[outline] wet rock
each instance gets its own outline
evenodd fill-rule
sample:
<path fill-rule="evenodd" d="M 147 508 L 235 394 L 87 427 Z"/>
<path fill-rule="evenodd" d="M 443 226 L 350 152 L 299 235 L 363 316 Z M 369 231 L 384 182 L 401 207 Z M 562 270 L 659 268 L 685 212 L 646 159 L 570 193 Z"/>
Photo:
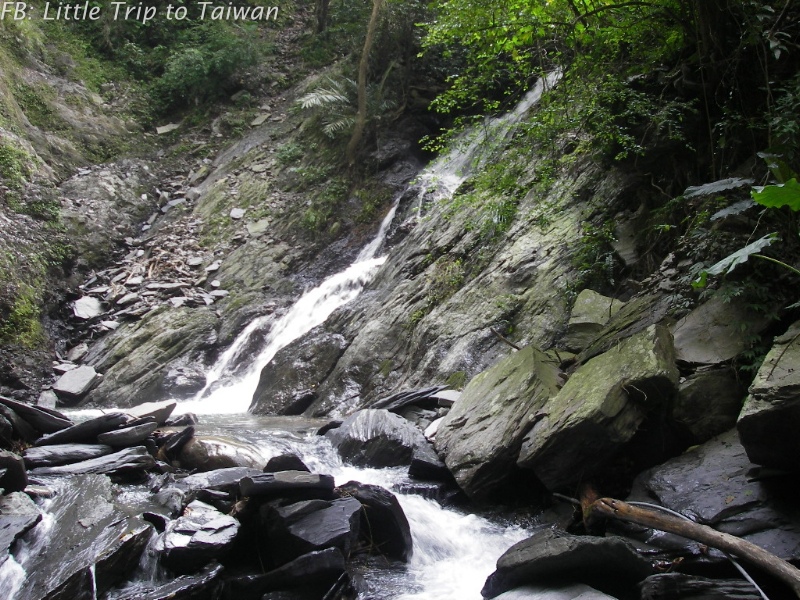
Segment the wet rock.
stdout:
<path fill-rule="evenodd" d="M 213 507 L 196 500 L 187 506 L 182 517 L 171 523 L 155 542 L 154 549 L 166 567 L 180 574 L 191 573 L 200 569 L 210 561 L 221 558 L 229 551 L 233 544 L 239 529 L 239 522 L 232 517 L 223 514 Z"/>
<path fill-rule="evenodd" d="M 453 407 L 437 429 L 435 446 L 460 486 L 471 498 L 483 498 L 504 485 L 512 475 L 523 438 L 532 425 L 537 413 L 558 390 L 559 367 L 534 346 L 529 346 L 500 361 L 494 366 L 473 378 L 464 390 L 461 398 Z"/>
<path fill-rule="evenodd" d="M 293 342 L 263 368 L 249 411 L 255 414 L 286 415 L 298 415 L 303 413 L 316 398 L 315 390 L 330 372 L 346 348 L 347 344 L 343 336 L 323 333 L 302 338 Z"/>
<path fill-rule="evenodd" d="M 575 300 L 565 336 L 562 340 L 564 347 L 572 351 L 577 352 L 588 346 L 600 332 L 610 319 L 616 313 L 623 307 L 625 303 L 602 295 L 590 289 L 585 289 L 580 292 Z"/>
<path fill-rule="evenodd" d="M 209 436 L 194 437 L 185 443 L 178 454 L 178 459 L 184 468 L 205 471 L 234 467 L 245 467 L 260 468 L 264 465 L 265 461 L 256 447 L 225 438 Z"/>
<path fill-rule="evenodd" d="M 149 470 L 156 466 L 156 462 L 144 446 L 137 446 L 99 457 L 75 463 L 48 467 L 39 467 L 31 470 L 31 474 L 38 475 L 94 474 L 118 474 Z"/>
<path fill-rule="evenodd" d="M 159 426 L 164 426 L 177 405 L 175 401 L 164 401 L 162 402 L 151 402 L 145 403 L 126 409 L 126 413 L 133 418 L 144 418 L 153 417 Z"/>
<path fill-rule="evenodd" d="M 345 560 L 341 551 L 334 547 L 312 552 L 300 556 L 280 567 L 264 574 L 235 577 L 226 582 L 229 595 L 240 600 L 260 599 L 265 592 L 277 590 L 284 590 L 309 586 L 322 586 L 327 589 L 336 582 L 345 570 Z"/>
<path fill-rule="evenodd" d="M 67 360 L 76 363 L 80 362 L 85 356 L 88 352 L 89 348 L 87 343 L 82 342 L 70 349 L 67 355 Z"/>
<path fill-rule="evenodd" d="M 17 593 L 16 600 L 38 600 L 45 598 L 69 600 L 87 597 L 99 597 L 112 586 L 128 578 L 138 563 L 140 556 L 152 533 L 152 527 L 138 518 L 129 516 L 114 503 L 114 491 L 109 479 L 101 475 L 82 475 L 58 479 L 58 490 L 47 510 L 56 516 L 46 544 L 35 556 L 31 556 L 26 566 L 27 577 Z M 96 596 L 92 584 L 93 579 L 96 583 Z"/>
<path fill-rule="evenodd" d="M 170 427 L 186 426 L 190 426 L 198 423 L 199 421 L 198 417 L 193 413 L 184 413 L 177 416 L 167 421 L 166 425 Z"/>
<path fill-rule="evenodd" d="M 123 413 L 115 412 L 97 417 L 44 436 L 37 440 L 36 445 L 40 446 L 73 443 L 96 443 L 98 435 L 115 429 L 127 422 L 128 418 Z"/>
<path fill-rule="evenodd" d="M 12 452 L 4 450 L 0 450 L 0 487 L 7 493 L 21 491 L 25 489 L 28 483 L 28 479 L 24 461 L 22 457 Z"/>
<path fill-rule="evenodd" d="M 334 487 L 334 480 L 332 476 L 295 471 L 285 471 L 274 473 L 263 473 L 243 478 L 240 484 L 240 491 L 242 496 L 276 497 L 286 493 L 300 491 L 306 494 L 315 492 L 320 493 L 324 496 L 332 494 Z"/>
<path fill-rule="evenodd" d="M 36 525 L 42 518 L 41 511 L 27 494 L 16 491 L 0 497 L 0 566 L 6 560 L 11 545 L 14 541 Z"/>
<path fill-rule="evenodd" d="M 378 400 L 371 404 L 371 408 L 382 409 L 397 413 L 403 409 L 410 406 L 417 406 L 423 408 L 436 408 L 439 404 L 439 396 L 438 394 L 446 390 L 447 386 L 434 386 L 415 390 L 408 390 L 400 392 Z"/>
<path fill-rule="evenodd" d="M 206 383 L 206 375 L 202 370 L 196 367 L 186 366 L 178 366 L 168 371 L 164 379 L 163 386 L 164 392 L 171 397 L 180 398 L 188 398 L 203 389 Z"/>
<path fill-rule="evenodd" d="M 418 429 L 401 417 L 385 410 L 368 409 L 357 412 L 346 419 L 339 428 L 331 430 L 325 434 L 345 461 L 360 466 L 383 467 L 409 464 L 415 446 L 428 443 Z"/>
<path fill-rule="evenodd" d="M 739 380 L 732 368 L 698 371 L 680 383 L 677 396 L 673 406 L 672 417 L 678 425 L 684 427 L 690 434 L 694 443 L 702 443 L 734 427 L 747 393 L 745 386 Z"/>
<path fill-rule="evenodd" d="M 281 564 L 307 553 L 333 547 L 339 548 L 346 558 L 358 540 L 361 508 L 361 503 L 353 498 L 340 498 L 329 501 L 318 500 L 309 502 L 302 502 L 278 508 L 271 512 L 267 525 L 270 535 L 270 540 L 274 540 L 273 551 L 274 558 Z"/>
<path fill-rule="evenodd" d="M 0 403 L 11 409 L 38 431 L 45 433 L 52 433 L 64 429 L 73 425 L 73 422 L 65 416 L 57 411 L 40 407 L 28 405 L 0 396 Z"/>
<path fill-rule="evenodd" d="M 495 596 L 493 600 L 615 600 L 613 596 L 607 595 L 584 584 L 574 584 L 570 585 L 555 587 L 547 586 L 522 586 Z"/>
<path fill-rule="evenodd" d="M 159 458 L 163 460 L 176 460 L 185 444 L 192 440 L 195 432 L 195 427 L 190 425 L 182 430 L 172 434 L 168 434 L 161 445 L 159 452 Z"/>
<path fill-rule="evenodd" d="M 59 444 L 55 445 L 34 447 L 26 449 L 23 454 L 25 465 L 30 469 L 38 467 L 54 466 L 79 462 L 113 453 L 114 449 L 110 446 L 101 444 Z"/>
<path fill-rule="evenodd" d="M 413 451 L 408 473 L 410 477 L 418 479 L 449 482 L 453 482 L 453 477 L 450 471 L 434 450 L 431 444 L 424 445 L 420 444 L 415 447 Z"/>
<path fill-rule="evenodd" d="M 84 365 L 67 372 L 58 379 L 53 386 L 53 389 L 60 398 L 68 402 L 73 402 L 82 398 L 96 383 L 100 377 L 93 367 Z"/>
<path fill-rule="evenodd" d="M 796 470 L 800 460 L 800 437 L 797 431 L 797 425 L 800 421 L 800 322 L 795 322 L 785 334 L 777 338 L 750 387 L 749 394 L 736 424 L 743 444 L 751 461 L 763 465 Z"/>
<path fill-rule="evenodd" d="M 744 538 L 782 558 L 794 561 L 800 560 L 800 508 L 794 500 L 792 485 L 787 482 L 751 480 L 748 473 L 754 466 L 749 460 L 734 430 L 716 438 L 640 475 L 634 485 L 636 492 L 632 499 L 651 501 L 655 498 L 658 503 L 721 531 Z M 648 542 L 657 544 L 661 535 L 656 535 Z"/>
<path fill-rule="evenodd" d="M 723 299 L 722 294 L 716 294 L 708 301 L 677 322 L 672 329 L 675 341 L 676 359 L 690 363 L 703 364 L 716 364 L 728 361 L 746 349 L 754 337 L 769 323 L 765 316 L 756 314 L 742 303 Z"/>
<path fill-rule="evenodd" d="M 193 474 L 181 479 L 176 479 L 175 486 L 183 490 L 190 491 L 194 491 L 202 489 L 228 492 L 233 493 L 239 491 L 239 484 L 243 478 L 248 477 L 256 476 L 261 474 L 260 470 L 246 467 L 232 467 Z"/>
<path fill-rule="evenodd" d="M 0 412 L 0 445 L 7 447 L 11 447 L 13 436 L 14 438 L 14 428 L 10 421 Z"/>
<path fill-rule="evenodd" d="M 653 326 L 622 341 L 619 346 L 589 361 L 578 369 L 559 392 L 546 405 L 543 416 L 525 437 L 517 465 L 533 470 L 536 476 L 551 490 L 577 482 L 585 472 L 593 473 L 603 468 L 610 460 L 634 435 L 649 413 L 656 410 L 670 400 L 676 389 L 679 374 L 675 366 L 671 335 L 662 326 Z"/>
<path fill-rule="evenodd" d="M 551 584 L 555 582 L 572 583 L 583 583 L 615 596 L 654 572 L 649 561 L 639 555 L 630 543 L 618 537 L 577 536 L 552 530 L 545 530 L 536 533 L 531 537 L 514 545 L 498 559 L 496 571 L 489 576 L 481 592 L 485 598 L 493 598 L 506 591 L 528 584 Z"/>
<path fill-rule="evenodd" d="M 640 586 L 642 600 L 671 600 L 676 598 L 685 599 L 722 600 L 758 600 L 762 598 L 757 589 L 749 582 L 742 579 L 711 579 L 674 572 L 653 575 L 645 579 Z"/>
<path fill-rule="evenodd" d="M 40 436 L 39 432 L 32 427 L 29 423 L 17 414 L 14 410 L 3 404 L 0 404 L 0 414 L 11 427 L 14 436 L 28 443 L 35 442 Z"/>
<path fill-rule="evenodd" d="M 97 435 L 97 441 L 101 444 L 105 444 L 115 447 L 128 447 L 144 441 L 147 438 L 158 428 L 158 424 L 154 421 L 122 428 Z"/>
<path fill-rule="evenodd" d="M 266 473 L 273 473 L 283 471 L 303 471 L 310 472 L 310 470 L 297 455 L 291 454 L 285 454 L 273 457 L 268 461 L 263 470 Z"/>
<path fill-rule="evenodd" d="M 136 585 L 114 594 L 115 600 L 195 600 L 201 598 L 212 598 L 217 597 L 216 591 L 219 586 L 219 579 L 224 569 L 218 562 L 211 562 L 196 575 L 181 575 L 162 585 L 156 586 L 145 584 Z"/>
<path fill-rule="evenodd" d="M 37 401 L 36 405 L 41 408 L 48 409 L 55 409 L 58 401 L 57 395 L 51 390 L 44 390 L 40 395 Z"/>
<path fill-rule="evenodd" d="M 379 486 L 351 481 L 336 489 L 341 493 L 358 500 L 363 506 L 360 529 L 361 535 L 371 552 L 378 553 L 397 560 L 408 561 L 413 551 L 413 545 L 409 523 L 395 495 Z"/>

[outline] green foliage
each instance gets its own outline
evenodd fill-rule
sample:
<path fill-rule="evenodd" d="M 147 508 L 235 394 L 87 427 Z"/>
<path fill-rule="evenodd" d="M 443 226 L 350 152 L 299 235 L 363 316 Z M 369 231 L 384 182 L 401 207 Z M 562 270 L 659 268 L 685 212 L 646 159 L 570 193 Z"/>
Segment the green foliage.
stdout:
<path fill-rule="evenodd" d="M 590 288 L 603 288 L 614 284 L 617 265 L 614 251 L 612 245 L 615 240 L 613 223 L 609 221 L 597 227 L 589 222 L 583 223 L 583 233 L 578 242 L 577 249 L 573 256 L 573 264 L 578 271 L 579 281 L 577 289 Z"/>
<path fill-rule="evenodd" d="M 0 137 L 0 177 L 7 187 L 13 190 L 19 190 L 27 178 L 33 174 L 33 159 L 28 153 L 21 149 L 10 140 Z"/>
<path fill-rule="evenodd" d="M 800 185 L 795 177 L 783 183 L 772 185 L 755 187 L 750 193 L 755 201 L 765 207 L 780 207 L 787 206 L 794 211 L 800 211 Z"/>

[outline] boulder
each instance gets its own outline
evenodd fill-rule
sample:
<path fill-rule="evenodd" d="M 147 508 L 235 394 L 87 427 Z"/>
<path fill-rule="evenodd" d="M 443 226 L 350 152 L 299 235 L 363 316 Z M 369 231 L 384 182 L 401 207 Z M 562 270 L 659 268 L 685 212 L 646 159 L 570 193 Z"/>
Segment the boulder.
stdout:
<path fill-rule="evenodd" d="M 231 467 L 193 474 L 175 481 L 175 487 L 189 492 L 203 489 L 220 491 L 233 493 L 238 492 L 241 480 L 246 477 L 260 475 L 262 472 L 257 469 L 246 467 Z"/>
<path fill-rule="evenodd" d="M 25 464 L 23 458 L 15 453 L 5 450 L 0 450 L 0 487 L 7 493 L 12 492 L 23 491 L 28 483 L 28 479 Z"/>
<path fill-rule="evenodd" d="M 94 474 L 119 474 L 150 470 L 155 467 L 156 462 L 144 446 L 137 446 L 99 457 L 75 463 L 48 467 L 39 467 L 31 470 L 31 474 L 38 475 Z"/>
<path fill-rule="evenodd" d="M 259 468 L 263 467 L 265 460 L 255 446 L 220 437 L 209 436 L 199 437 L 195 436 L 183 445 L 178 455 L 178 459 L 183 468 L 207 471 L 233 467 L 244 467 Z"/>
<path fill-rule="evenodd" d="M 762 314 L 755 313 L 747 307 L 745 303 L 736 300 L 730 301 L 723 298 L 722 294 L 715 294 L 712 298 L 678 321 L 672 328 L 674 339 L 676 359 L 684 362 L 698 364 L 718 364 L 729 360 L 748 348 L 751 340 L 761 332 L 769 322 L 769 318 Z"/>
<path fill-rule="evenodd" d="M 357 412 L 346 419 L 339 428 L 328 431 L 325 435 L 330 441 L 344 460 L 358 466 L 383 467 L 406 465 L 410 463 L 414 447 L 421 444 L 428 445 L 420 430 L 401 417 L 385 410 L 368 409 Z"/>
<path fill-rule="evenodd" d="M 126 512 L 129 508 L 121 507 L 115 503 L 115 491 L 109 479 L 102 475 L 78 475 L 59 479 L 59 493 L 54 496 L 48 507 L 48 513 L 53 514 L 52 527 L 48 533 L 48 542 L 34 554 L 26 556 L 22 564 L 28 575 L 15 595 L 12 591 L 8 596 L 19 600 L 99 598 L 111 587 L 130 577 L 137 566 L 141 555 L 152 534 L 152 526 Z"/>
<path fill-rule="evenodd" d="M 619 537 L 577 536 L 548 529 L 536 533 L 531 537 L 514 545 L 498 559 L 496 570 L 488 578 L 481 592 L 485 598 L 493 598 L 507 591 L 526 584 L 582 583 L 615 596 L 621 591 L 626 590 L 654 572 L 649 561 L 638 554 L 630 543 Z"/>
<path fill-rule="evenodd" d="M 575 372 L 560 391 L 546 405 L 543 416 L 525 437 L 517 465 L 533 470 L 537 477 L 551 490 L 575 483 L 586 473 L 592 473 L 602 468 L 631 440 L 646 417 L 672 399 L 677 385 L 679 374 L 675 366 L 671 335 L 666 328 L 656 325 L 625 339 L 615 348 L 590 360 Z"/>
<path fill-rule="evenodd" d="M 0 404 L 0 414 L 10 426 L 11 434 L 28 443 L 32 443 L 40 437 L 40 433 L 35 429 L 25 420 L 17 414 L 14 410 L 3 404 Z M 9 427 L 3 427 L 7 431 Z"/>
<path fill-rule="evenodd" d="M 672 600 L 676 598 L 689 600 L 693 599 L 702 600 L 759 600 L 763 598 L 756 588 L 749 582 L 743 579 L 710 579 L 676 572 L 653 575 L 645 579 L 640 586 L 642 600 Z"/>
<path fill-rule="evenodd" d="M 269 533 L 274 559 L 280 564 L 307 553 L 333 547 L 339 548 L 346 559 L 358 540 L 362 505 L 357 499 L 344 497 L 328 501 L 318 500 L 304 501 L 269 511 L 262 518 L 266 517 L 265 527 Z"/>
<path fill-rule="evenodd" d="M 52 433 L 64 429 L 75 424 L 65 416 L 57 411 L 40 407 L 24 404 L 11 399 L 0 396 L 0 403 L 11 409 L 35 429 L 40 432 L 45 433 Z"/>
<path fill-rule="evenodd" d="M 214 507 L 196 500 L 187 506 L 182 517 L 170 523 L 164 533 L 160 534 L 154 545 L 154 549 L 166 567 L 178 573 L 183 574 L 195 572 L 210 562 L 223 556 L 230 550 L 239 531 L 239 522 L 234 518 L 221 513 Z"/>
<path fill-rule="evenodd" d="M 67 464 L 100 457 L 115 452 L 111 446 L 100 444 L 60 444 L 48 446 L 32 447 L 25 450 L 23 456 L 25 464 L 29 469 Z"/>
<path fill-rule="evenodd" d="M 698 522 L 746 539 L 782 558 L 793 561 L 800 561 L 800 508 L 794 500 L 792 476 L 788 476 L 784 486 L 778 480 L 766 481 L 755 480 L 748 474 L 754 466 L 748 458 L 734 429 L 716 438 L 640 475 L 634 485 L 633 499 L 653 501 L 687 516 Z M 649 543 L 656 543 L 661 536 L 657 535 Z"/>
<path fill-rule="evenodd" d="M 93 367 L 84 365 L 68 371 L 61 376 L 53 385 L 53 389 L 60 398 L 66 402 L 74 402 L 80 399 L 91 390 L 100 377 Z"/>
<path fill-rule="evenodd" d="M 138 583 L 131 591 L 123 590 L 113 596 L 115 600 L 195 600 L 199 598 L 215 598 L 219 596 L 216 592 L 219 585 L 219 579 L 224 569 L 219 563 L 213 561 L 195 575 L 182 575 L 174 578 L 162 585 L 146 584 Z"/>
<path fill-rule="evenodd" d="M 36 446 L 52 445 L 74 443 L 86 443 L 91 444 L 96 443 L 98 435 L 115 429 L 127 422 L 128 418 L 123 413 L 113 412 L 114 413 L 105 414 L 50 434 L 43 436 L 36 441 Z"/>
<path fill-rule="evenodd" d="M 409 476 L 416 479 L 437 481 L 452 482 L 453 477 L 446 465 L 439 457 L 436 453 L 432 445 L 429 443 L 424 445 L 420 444 L 414 447 L 411 461 L 408 472 Z"/>
<path fill-rule="evenodd" d="M 387 557 L 407 562 L 413 551 L 413 543 L 409 523 L 402 508 L 394 494 L 379 486 L 351 481 L 337 488 L 340 493 L 357 499 L 363 506 L 360 529 L 361 535 L 371 552 L 381 554 Z"/>
<path fill-rule="evenodd" d="M 734 427 L 747 393 L 746 387 L 741 382 L 732 368 L 727 367 L 722 369 L 700 370 L 681 381 L 672 411 L 672 419 L 689 433 L 694 443 L 702 443 L 729 430 Z"/>
<path fill-rule="evenodd" d="M 322 586 L 326 590 L 336 582 L 345 570 L 345 559 L 339 548 L 331 547 L 323 550 L 311 552 L 300 556 L 276 569 L 260 575 L 249 575 L 232 578 L 225 583 L 230 597 L 234 597 L 240 600 L 259 600 L 265 592 L 311 586 Z"/>
<path fill-rule="evenodd" d="M 503 593 L 494 597 L 494 600 L 615 600 L 615 598 L 592 588 L 584 584 L 574 584 L 557 587 L 543 586 L 523 586 Z"/>
<path fill-rule="evenodd" d="M 460 486 L 470 497 L 478 499 L 484 498 L 510 481 L 522 440 L 533 424 L 537 414 L 558 391 L 559 367 L 537 348 L 529 346 L 512 354 L 473 378 L 463 391 L 461 398 L 453 407 L 439 426 L 436 435 L 435 446 Z"/>
<path fill-rule="evenodd" d="M 776 339 L 749 389 L 749 393 L 737 422 L 737 426 L 741 440 L 751 461 L 758 464 L 795 470 L 800 462 L 800 437 L 797 432 L 800 421 L 800 320 L 792 325 L 786 333 Z"/>
<path fill-rule="evenodd" d="M 304 336 L 289 345 L 262 369 L 261 376 L 250 407 L 249 412 L 256 414 L 281 415 L 298 415 L 303 413 L 317 397 L 315 391 L 321 382 L 327 377 L 348 345 L 342 335 L 323 333 L 316 335 Z"/>
<path fill-rule="evenodd" d="M 159 426 L 164 426 L 177 405 L 175 401 L 168 400 L 160 402 L 148 402 L 126 409 L 126 413 L 133 418 L 138 419 L 150 417 L 154 418 Z"/>
<path fill-rule="evenodd" d="M 324 497 L 331 496 L 334 488 L 334 480 L 332 476 L 295 471 L 284 471 L 273 473 L 265 473 L 244 477 L 240 483 L 240 491 L 242 496 L 276 497 L 287 493 L 300 492 L 307 496 L 318 494 Z"/>
<path fill-rule="evenodd" d="M 561 341 L 564 347 L 573 352 L 578 352 L 588 346 L 601 331 L 611 318 L 615 314 L 623 307 L 625 303 L 615 299 L 604 296 L 590 289 L 585 289 L 578 294 L 573 306 L 566 333 Z"/>
<path fill-rule="evenodd" d="M 19 537 L 38 524 L 42 517 L 42 512 L 28 495 L 22 492 L 16 491 L 0 497 L 0 566 L 6 560 L 11 544 Z"/>
<path fill-rule="evenodd" d="M 142 442 L 158 429 L 158 424 L 154 421 L 129 426 L 97 435 L 97 440 L 100 444 L 104 444 L 115 447 L 128 447 Z"/>
<path fill-rule="evenodd" d="M 77 319 L 86 320 L 90 320 L 103 314 L 104 312 L 101 302 L 97 298 L 90 296 L 83 296 L 72 303 L 73 314 Z"/>
<path fill-rule="evenodd" d="M 297 455 L 291 454 L 284 454 L 270 458 L 262 471 L 266 473 L 271 473 L 283 471 L 303 471 L 310 472 L 310 470 Z"/>

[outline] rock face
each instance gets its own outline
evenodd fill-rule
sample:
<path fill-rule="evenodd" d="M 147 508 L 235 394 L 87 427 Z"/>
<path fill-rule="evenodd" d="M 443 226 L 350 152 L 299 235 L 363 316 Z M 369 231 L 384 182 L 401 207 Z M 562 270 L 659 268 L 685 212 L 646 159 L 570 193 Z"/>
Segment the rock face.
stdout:
<path fill-rule="evenodd" d="M 747 474 L 753 467 L 737 437 L 735 429 L 714 439 L 640 475 L 635 484 L 638 491 L 633 498 L 650 501 L 654 498 L 662 505 L 722 531 L 744 538 L 787 560 L 800 560 L 800 510 L 792 498 L 789 487 L 772 486 L 768 481 L 754 481 Z"/>
<path fill-rule="evenodd" d="M 346 419 L 340 427 L 329 431 L 325 434 L 337 450 L 344 460 L 358 466 L 385 467 L 410 464 L 415 445 L 427 445 L 427 441 L 420 430 L 401 417 L 385 410 L 369 409 L 357 412 Z"/>
<path fill-rule="evenodd" d="M 725 368 L 696 372 L 680 382 L 678 393 L 672 411 L 672 417 L 678 425 L 685 428 L 691 436 L 694 443 L 702 443 L 731 429 L 735 425 L 747 392 L 746 388 L 738 379 L 732 368 Z"/>
<path fill-rule="evenodd" d="M 570 583 L 579 582 L 612 594 L 640 581 L 652 573 L 650 562 L 638 554 L 630 543 L 617 537 L 576 536 L 552 530 L 544 530 L 514 545 L 498 559 L 496 571 L 488 578 L 481 593 L 486 598 L 493 598 L 504 592 L 525 584 L 550 583 L 561 581 Z"/>
<path fill-rule="evenodd" d="M 507 481 L 513 469 L 524 437 L 533 425 L 537 414 L 557 391 L 559 371 L 557 365 L 535 347 L 529 346 L 513 354 L 472 379 L 437 430 L 435 446 L 463 490 L 473 498 L 483 498 Z"/>
<path fill-rule="evenodd" d="M 550 490 L 580 481 L 584 473 L 590 473 L 604 466 L 612 456 L 632 438 L 648 413 L 661 407 L 673 397 L 678 380 L 678 372 L 675 366 L 671 335 L 663 326 L 650 326 L 646 330 L 622 341 L 618 347 L 590 360 L 576 371 L 557 395 L 550 400 L 544 410 L 546 414 L 525 437 L 518 463 L 521 467 L 530 468 Z"/>
<path fill-rule="evenodd" d="M 751 461 L 759 464 L 795 470 L 800 460 L 800 438 L 797 427 L 800 422 L 800 322 L 795 322 L 786 333 L 775 340 L 775 344 L 768 354 L 750 388 L 750 392 L 738 420 L 737 426 L 743 444 Z"/>
<path fill-rule="evenodd" d="M 298 415 L 303 413 L 317 397 L 315 390 L 331 371 L 347 346 L 343 335 L 323 333 L 317 335 L 313 334 L 289 344 L 278 360 L 272 360 L 263 369 L 249 411 L 255 414 L 286 415 Z"/>
<path fill-rule="evenodd" d="M 587 347 L 600 332 L 612 316 L 624 306 L 623 302 L 602 295 L 590 289 L 583 289 L 578 295 L 573 306 L 565 335 L 562 339 L 562 344 L 569 350 L 577 352 Z"/>

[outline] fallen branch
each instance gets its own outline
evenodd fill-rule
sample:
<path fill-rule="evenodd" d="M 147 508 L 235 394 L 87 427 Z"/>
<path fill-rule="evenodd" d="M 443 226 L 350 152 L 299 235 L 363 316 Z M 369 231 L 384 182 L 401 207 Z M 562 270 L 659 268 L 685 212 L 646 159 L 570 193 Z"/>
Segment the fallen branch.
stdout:
<path fill-rule="evenodd" d="M 520 347 L 512 342 L 504 336 L 491 325 L 489 328 L 493 334 L 499 338 L 502 341 L 510 346 L 516 350 L 520 350 Z"/>
<path fill-rule="evenodd" d="M 789 563 L 758 546 L 735 536 L 717 531 L 710 527 L 689 521 L 667 514 L 662 514 L 634 506 L 622 501 L 610 498 L 601 498 L 593 503 L 590 508 L 590 518 L 594 519 L 599 517 L 612 518 L 679 535 L 735 555 L 740 558 L 758 566 L 790 586 L 796 595 L 800 598 L 800 571 Z"/>

